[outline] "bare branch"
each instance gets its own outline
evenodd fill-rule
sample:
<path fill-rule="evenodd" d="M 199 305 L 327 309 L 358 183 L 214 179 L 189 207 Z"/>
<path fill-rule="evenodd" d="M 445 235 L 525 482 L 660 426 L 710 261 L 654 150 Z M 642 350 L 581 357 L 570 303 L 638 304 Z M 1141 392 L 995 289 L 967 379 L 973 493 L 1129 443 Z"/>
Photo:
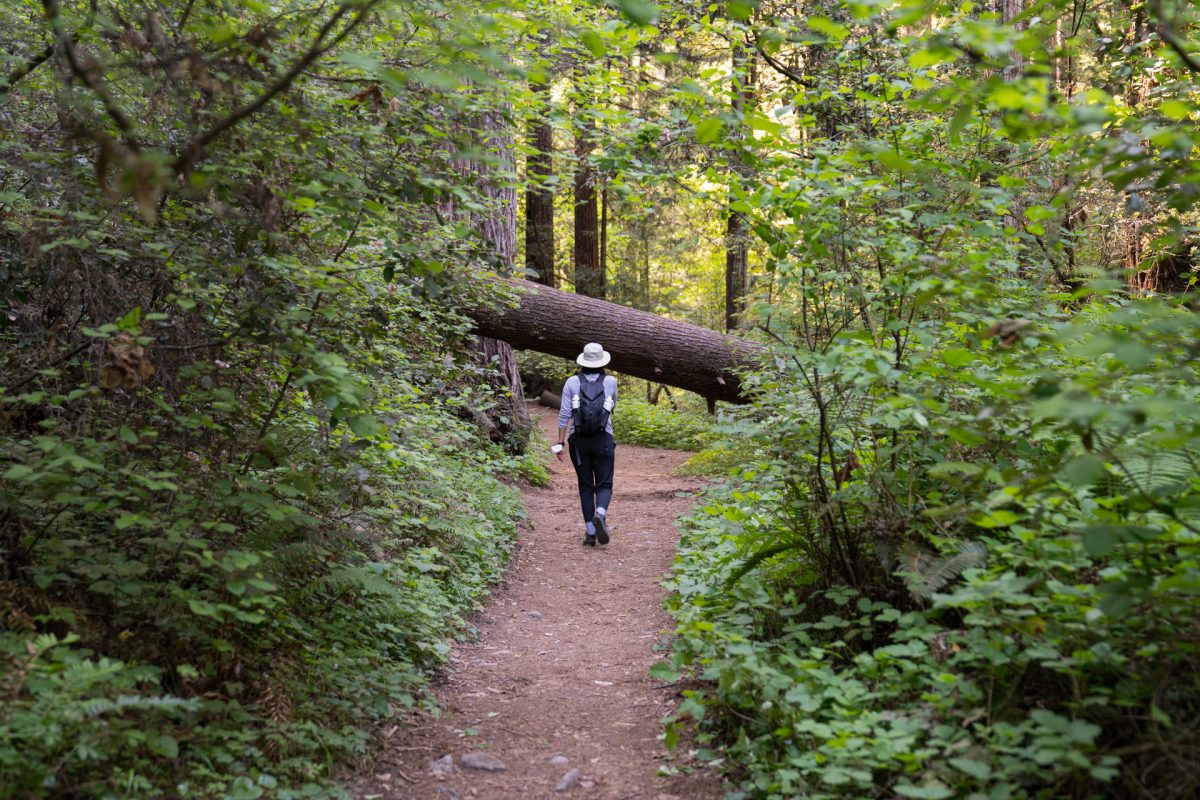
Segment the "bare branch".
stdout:
<path fill-rule="evenodd" d="M 1163 0 L 1156 0 L 1154 7 L 1155 15 L 1158 19 L 1157 30 L 1161 39 L 1175 52 L 1191 72 L 1200 74 L 1200 61 L 1186 50 L 1183 43 L 1179 38 L 1169 23 L 1164 6 Z"/>
<path fill-rule="evenodd" d="M 47 45 L 43 50 L 11 73 L 0 86 L 0 96 L 7 94 L 17 83 L 33 71 L 52 56 L 54 49 L 53 45 Z"/>
<path fill-rule="evenodd" d="M 787 67 L 767 53 L 763 46 L 759 37 L 756 34 L 753 38 L 753 43 L 756 50 L 774 70 L 796 84 L 812 89 L 815 85 L 813 81 L 806 78 Z"/>

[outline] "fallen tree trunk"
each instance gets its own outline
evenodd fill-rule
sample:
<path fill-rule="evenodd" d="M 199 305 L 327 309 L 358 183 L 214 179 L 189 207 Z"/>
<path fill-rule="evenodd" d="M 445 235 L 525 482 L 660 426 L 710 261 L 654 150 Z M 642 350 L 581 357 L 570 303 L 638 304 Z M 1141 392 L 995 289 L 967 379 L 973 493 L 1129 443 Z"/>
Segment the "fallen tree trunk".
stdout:
<path fill-rule="evenodd" d="M 692 391 L 711 401 L 746 402 L 735 369 L 751 365 L 766 351 L 761 345 L 700 327 L 603 301 L 520 280 L 506 280 L 521 290 L 520 305 L 514 308 L 489 306 L 465 309 L 475 323 L 478 334 L 508 341 L 513 347 L 574 359 L 588 342 L 600 342 L 612 355 L 611 370 Z"/>

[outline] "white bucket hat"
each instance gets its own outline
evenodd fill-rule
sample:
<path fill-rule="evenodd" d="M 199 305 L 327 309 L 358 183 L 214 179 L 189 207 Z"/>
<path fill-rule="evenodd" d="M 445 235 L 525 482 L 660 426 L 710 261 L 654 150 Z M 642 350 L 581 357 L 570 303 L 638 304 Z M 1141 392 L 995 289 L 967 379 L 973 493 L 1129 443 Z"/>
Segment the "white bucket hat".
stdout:
<path fill-rule="evenodd" d="M 611 354 L 605 351 L 600 343 L 589 343 L 584 346 L 583 351 L 576 359 L 578 365 L 588 368 L 595 368 L 602 367 L 608 364 L 611 359 Z"/>

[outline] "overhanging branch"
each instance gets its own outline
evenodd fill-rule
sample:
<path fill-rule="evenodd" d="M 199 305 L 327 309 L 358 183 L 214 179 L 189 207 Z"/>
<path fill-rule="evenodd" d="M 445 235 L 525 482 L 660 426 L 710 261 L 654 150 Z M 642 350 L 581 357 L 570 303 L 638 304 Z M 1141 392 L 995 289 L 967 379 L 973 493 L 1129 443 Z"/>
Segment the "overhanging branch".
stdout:
<path fill-rule="evenodd" d="M 177 174 L 189 170 L 208 145 L 218 137 L 261 109 L 273 98 L 290 87 L 301 74 L 320 57 L 336 46 L 358 26 L 379 0 L 372 0 L 359 8 L 354 17 L 338 35 L 329 42 L 325 40 L 350 9 L 351 5 L 342 5 L 322 27 L 310 47 L 290 68 L 259 96 L 238 108 L 207 130 L 191 140 L 172 164 Z"/>

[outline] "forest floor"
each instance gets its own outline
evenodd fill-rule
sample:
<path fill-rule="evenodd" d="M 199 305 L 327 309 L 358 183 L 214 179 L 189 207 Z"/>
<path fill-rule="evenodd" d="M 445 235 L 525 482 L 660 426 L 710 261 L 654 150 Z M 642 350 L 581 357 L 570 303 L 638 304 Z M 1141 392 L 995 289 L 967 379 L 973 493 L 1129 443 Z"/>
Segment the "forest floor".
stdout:
<path fill-rule="evenodd" d="M 576 797 L 609 800 L 706 800 L 723 795 L 719 777 L 686 762 L 686 742 L 673 755 L 662 745 L 660 718 L 672 712 L 678 702 L 678 687 L 651 678 L 647 669 L 664 656 L 672 621 L 662 607 L 664 590 L 659 583 L 671 565 L 678 536 L 673 520 L 687 511 L 701 480 L 671 476 L 689 453 L 648 449 L 618 444 L 610 545 L 584 548 L 575 475 L 569 461 L 551 460 L 552 483 L 544 488 L 528 487 L 523 494 L 530 520 L 515 551 L 506 579 L 474 621 L 478 640 L 454 645 L 449 664 L 435 689 L 445 711 L 439 718 L 419 718 L 411 727 L 386 729 L 374 770 L 352 782 L 356 798 L 435 800 L 532 800 L 536 798 Z M 531 415 L 548 437 L 554 436 L 555 413 L 531 406 Z"/>

